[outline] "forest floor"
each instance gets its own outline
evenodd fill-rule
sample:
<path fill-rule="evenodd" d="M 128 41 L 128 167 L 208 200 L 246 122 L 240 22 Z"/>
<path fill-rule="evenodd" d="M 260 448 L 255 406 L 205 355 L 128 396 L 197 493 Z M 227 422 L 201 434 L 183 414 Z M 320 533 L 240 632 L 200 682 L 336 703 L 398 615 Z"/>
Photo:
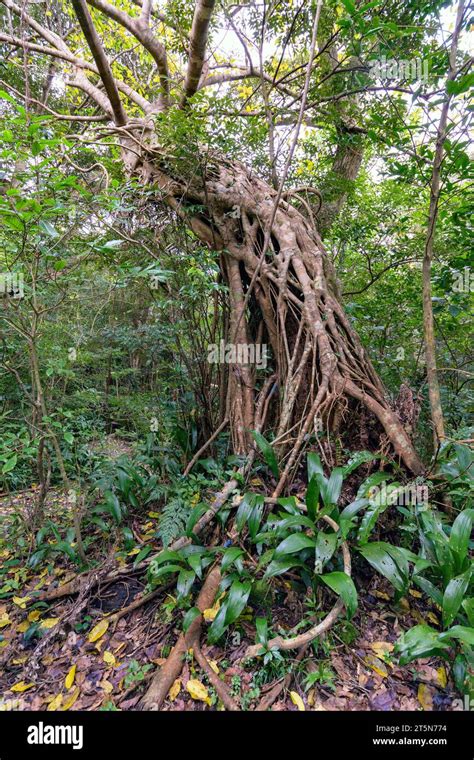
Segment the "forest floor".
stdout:
<path fill-rule="evenodd" d="M 108 560 L 131 570 L 117 582 L 99 584 L 82 599 L 68 595 L 47 603 L 37 600 L 38 594 L 55 589 L 75 577 L 75 565 L 62 555 L 34 569 L 18 559 L 6 538 L 15 531 L 15 515 L 29 513 L 35 489 L 0 500 L 0 709 L 31 710 L 136 710 L 150 677 L 163 662 L 181 632 L 183 614 L 169 586 L 148 603 L 116 620 L 109 616 L 137 599 L 146 586 L 146 578 L 135 570 L 132 563 L 139 548 L 127 553 L 119 549 Z M 295 668 L 290 687 L 273 706 L 272 710 L 453 710 L 459 706 L 459 697 L 441 660 L 432 658 L 400 667 L 392 653 L 399 633 L 416 623 L 438 624 L 438 614 L 414 591 L 395 604 L 393 590 L 381 576 L 356 572 L 355 581 L 359 590 L 360 606 L 351 623 L 341 619 L 307 658 Z M 261 658 L 241 661 L 246 648 L 255 641 L 255 609 L 248 608 L 222 644 L 206 647 L 204 634 L 201 649 L 244 710 L 249 710 L 294 666 L 292 655 L 264 664 Z M 181 677 L 173 685 L 162 710 L 220 710 L 217 695 L 189 651 Z M 287 593 L 275 599 L 270 612 L 273 626 L 288 630 L 304 616 L 304 602 L 288 583 Z M 132 526 L 139 543 L 150 542 L 158 550 L 154 512 Z M 68 507 L 58 492 L 50 491 L 46 509 L 58 519 L 67 519 Z M 198 680 L 205 686 L 206 699 L 192 697 L 186 684 Z"/>

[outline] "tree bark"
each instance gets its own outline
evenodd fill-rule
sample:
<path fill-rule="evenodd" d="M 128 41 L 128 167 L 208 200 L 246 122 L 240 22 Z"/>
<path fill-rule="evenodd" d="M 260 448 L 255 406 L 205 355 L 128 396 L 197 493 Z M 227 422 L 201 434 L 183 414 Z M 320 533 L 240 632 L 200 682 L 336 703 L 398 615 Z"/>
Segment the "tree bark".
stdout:
<path fill-rule="evenodd" d="M 363 406 L 378 420 L 380 431 L 391 442 L 395 456 L 413 473 L 421 473 L 422 465 L 401 422 L 390 405 L 385 390 L 341 305 L 337 278 L 312 220 L 281 198 L 274 214 L 275 190 L 240 163 L 218 155 L 207 155 L 198 170 L 178 179 L 178 173 L 164 172 L 160 159 L 146 160 L 136 168 L 146 182 L 154 184 L 167 202 L 191 228 L 202 242 L 221 252 L 222 274 L 229 287 L 230 317 L 230 337 L 235 344 L 254 344 L 261 338 L 271 351 L 271 366 L 268 372 L 276 376 L 275 384 L 266 393 L 272 394 L 267 425 L 282 443 L 279 453 L 291 450 L 291 465 L 297 462 L 299 453 L 318 422 L 330 430 L 333 418 L 353 413 L 353 407 Z M 251 432 L 255 427 L 256 400 L 264 380 L 251 363 L 232 362 L 230 366 L 227 393 L 227 409 L 234 451 L 240 454 L 248 452 L 252 442 Z M 262 257 L 263 240 L 274 215 L 270 245 Z M 254 278 L 253 292 L 247 291 Z M 198 215 L 194 212 L 197 205 L 202 209 Z"/>

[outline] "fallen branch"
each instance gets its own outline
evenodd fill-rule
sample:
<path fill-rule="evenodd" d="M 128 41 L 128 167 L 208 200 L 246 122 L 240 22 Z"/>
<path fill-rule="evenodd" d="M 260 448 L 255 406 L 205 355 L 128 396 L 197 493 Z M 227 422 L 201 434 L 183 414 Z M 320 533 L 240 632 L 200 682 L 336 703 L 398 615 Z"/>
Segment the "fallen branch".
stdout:
<path fill-rule="evenodd" d="M 227 711 L 240 711 L 239 707 L 231 695 L 227 686 L 212 669 L 207 659 L 200 648 L 199 641 L 196 641 L 193 646 L 193 653 L 196 660 L 202 669 L 206 674 L 209 680 Z"/>
<path fill-rule="evenodd" d="M 181 673 L 185 653 L 198 640 L 203 619 L 202 613 L 193 620 L 186 634 L 181 634 L 166 661 L 154 676 L 150 685 L 140 704 L 140 709 L 155 711 L 160 709 L 172 685 Z M 214 566 L 207 576 L 197 600 L 197 606 L 201 613 L 212 606 L 221 580 L 221 575 L 219 566 Z"/>

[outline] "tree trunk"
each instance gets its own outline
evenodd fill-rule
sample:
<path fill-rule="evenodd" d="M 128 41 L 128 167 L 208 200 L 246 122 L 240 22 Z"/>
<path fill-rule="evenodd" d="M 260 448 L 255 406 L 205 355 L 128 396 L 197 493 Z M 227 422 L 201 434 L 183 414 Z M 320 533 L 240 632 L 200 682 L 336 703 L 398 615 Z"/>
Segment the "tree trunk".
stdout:
<path fill-rule="evenodd" d="M 182 165 L 170 172 L 169 162 L 164 173 L 161 160 L 146 161 L 137 167 L 145 181 L 158 186 L 163 198 L 190 227 L 202 242 L 221 253 L 222 274 L 229 287 L 230 321 L 228 340 L 234 344 L 254 344 L 261 339 L 271 349 L 270 373 L 276 382 L 266 384 L 254 364 L 237 362 L 230 364 L 227 394 L 227 408 L 234 451 L 240 455 L 249 451 L 258 408 L 260 419 L 275 434 L 279 455 L 286 455 L 285 478 L 297 462 L 303 446 L 314 430 L 331 430 L 336 421 L 348 423 L 362 406 L 369 410 L 380 435 L 385 434 L 399 460 L 414 473 L 422 472 L 422 465 L 398 417 L 389 404 L 385 391 L 341 305 L 336 276 L 314 224 L 287 201 L 281 200 L 275 216 L 269 245 L 261 256 L 266 231 L 272 217 L 276 191 L 239 162 L 208 153 L 186 178 L 175 179 L 169 174 L 182 175 Z"/>

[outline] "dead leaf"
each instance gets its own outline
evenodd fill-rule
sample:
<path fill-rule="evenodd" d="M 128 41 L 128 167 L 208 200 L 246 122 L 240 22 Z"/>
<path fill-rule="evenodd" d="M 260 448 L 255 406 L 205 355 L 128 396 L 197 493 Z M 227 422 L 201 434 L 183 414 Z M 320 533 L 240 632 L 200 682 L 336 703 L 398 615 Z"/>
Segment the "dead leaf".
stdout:
<path fill-rule="evenodd" d="M 114 688 L 112 683 L 106 679 L 103 679 L 100 683 L 100 685 L 105 693 L 108 694 L 112 693 L 113 689 Z"/>
<path fill-rule="evenodd" d="M 69 690 L 72 686 L 74 682 L 76 670 L 77 667 L 75 663 L 70 669 L 65 679 L 65 688 Z"/>
<path fill-rule="evenodd" d="M 433 708 L 433 693 L 431 689 L 428 685 L 421 683 L 418 689 L 418 700 L 422 706 L 424 710 L 431 711 Z"/>
<path fill-rule="evenodd" d="M 76 701 L 80 693 L 80 688 L 76 687 L 72 693 L 66 700 L 63 704 L 62 707 L 62 711 L 66 711 L 69 710 Z"/>
<path fill-rule="evenodd" d="M 189 679 L 186 685 L 186 689 L 190 695 L 194 700 L 205 701 L 210 707 L 211 703 L 211 700 L 206 686 L 196 679 Z"/>
<path fill-rule="evenodd" d="M 23 681 L 21 681 L 14 685 L 15 686 L 10 687 L 10 690 L 14 692 L 23 692 L 33 687 L 34 687 L 35 683 L 26 683 Z"/>
<path fill-rule="evenodd" d="M 381 641 L 377 641 L 371 644 L 371 648 L 377 657 L 384 660 L 384 656 L 394 650 L 394 645 L 389 642 Z"/>
<path fill-rule="evenodd" d="M 24 598 L 14 596 L 12 600 L 14 604 L 15 604 L 22 609 L 25 609 L 26 607 L 27 602 L 29 601 L 29 597 L 28 596 L 22 597 Z"/>
<path fill-rule="evenodd" d="M 437 672 L 437 678 L 439 685 L 443 688 L 445 688 L 447 684 L 447 676 L 445 668 L 442 666 L 437 669 L 436 674 Z"/>
<path fill-rule="evenodd" d="M 104 619 L 103 619 L 92 628 L 88 635 L 88 641 L 92 643 L 96 642 L 99 639 L 105 634 L 108 629 L 109 625 L 109 621 Z"/>
<path fill-rule="evenodd" d="M 171 701 L 174 701 L 178 695 L 181 689 L 181 678 L 180 680 L 179 678 L 175 680 L 170 689 L 168 695 Z"/>
<path fill-rule="evenodd" d="M 63 696 L 61 693 L 57 695 L 49 702 L 47 709 L 47 711 L 55 711 L 59 710 L 62 703 Z"/>
<path fill-rule="evenodd" d="M 49 629 L 53 627 L 59 622 L 59 618 L 55 617 L 57 618 L 47 618 L 41 621 L 40 626 L 44 629 Z"/>
<path fill-rule="evenodd" d="M 7 612 L 3 612 L 0 616 L 0 628 L 3 628 L 11 624 L 11 621 Z"/>
<path fill-rule="evenodd" d="M 112 667 L 116 666 L 116 659 L 113 653 L 109 651 L 105 651 L 103 655 L 103 659 L 106 664 Z"/>
<path fill-rule="evenodd" d="M 290 697 L 292 702 L 297 706 L 299 711 L 305 711 L 305 706 L 303 701 L 301 697 L 298 693 L 294 691 L 290 691 Z"/>
<path fill-rule="evenodd" d="M 373 655 L 368 655 L 365 659 L 366 664 L 376 673 L 385 679 L 388 675 L 388 671 L 386 666 L 384 662 L 383 662 L 378 658 Z"/>

